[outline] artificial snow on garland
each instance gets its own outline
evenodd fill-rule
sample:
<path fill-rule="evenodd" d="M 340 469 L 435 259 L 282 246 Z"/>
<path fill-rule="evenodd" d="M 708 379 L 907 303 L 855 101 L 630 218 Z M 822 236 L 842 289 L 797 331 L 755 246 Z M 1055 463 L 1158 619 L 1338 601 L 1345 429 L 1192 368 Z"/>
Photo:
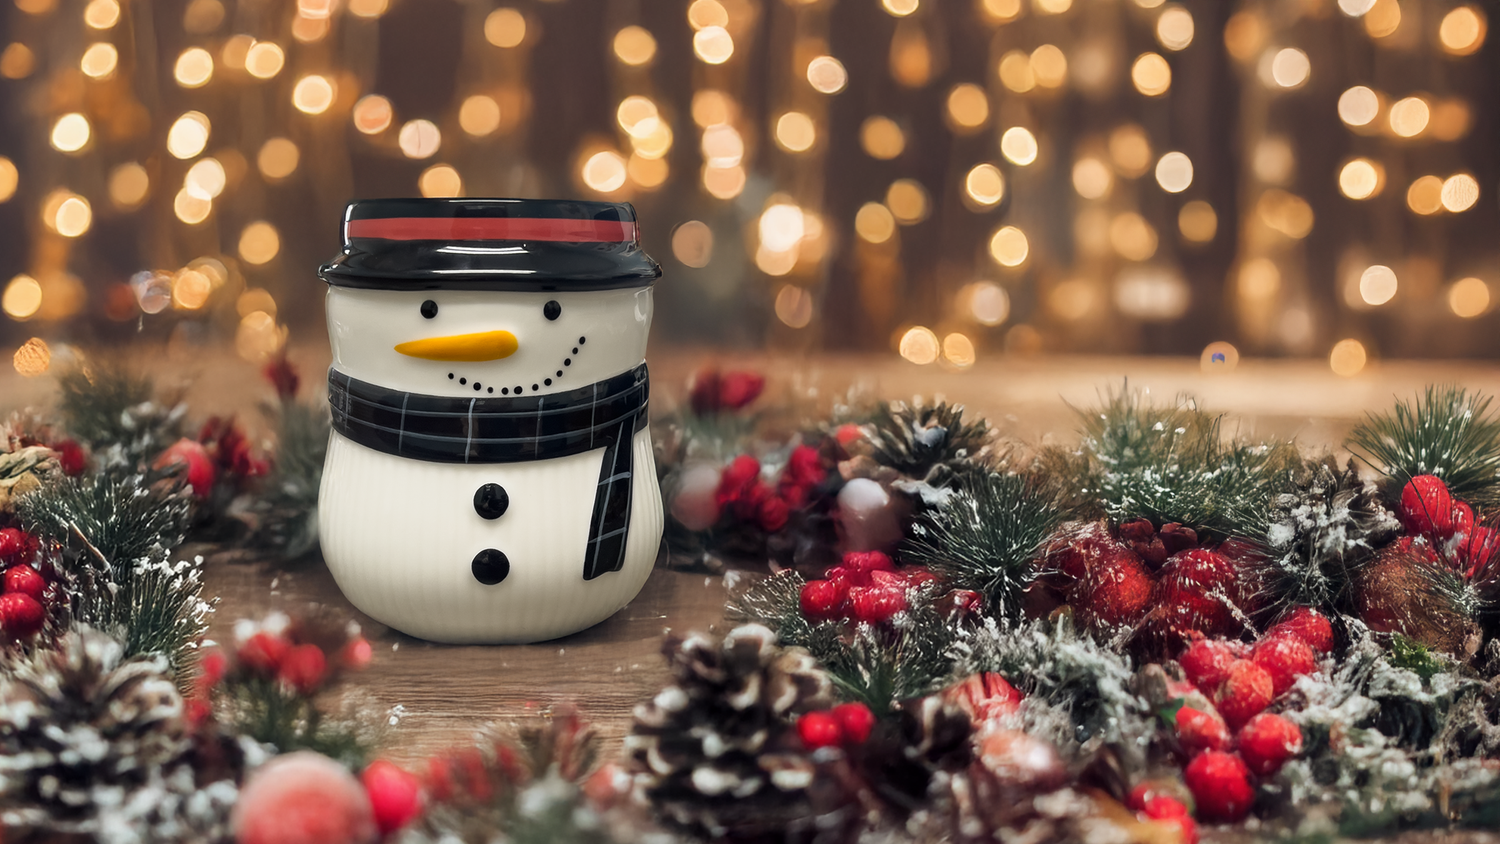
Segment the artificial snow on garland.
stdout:
<path fill-rule="evenodd" d="M 315 505 L 327 420 L 320 403 L 297 402 L 298 376 L 283 359 L 268 366 L 275 448 L 260 454 L 231 417 L 188 427 L 190 410 L 141 378 L 88 363 L 60 375 L 56 414 L 15 416 L 0 433 L 0 631 L 0 821 L 5 841 L 405 842 L 680 841 L 786 842 L 1194 841 L 1241 828 L 1258 837 L 1295 840 L 1500 826 L 1500 427 L 1487 397 L 1440 386 L 1356 426 L 1347 444 L 1359 463 L 1290 443 L 1235 439 L 1188 398 L 1159 406 L 1123 389 L 1080 415 L 1080 444 L 1070 448 L 1003 441 L 956 405 L 847 404 L 818 422 L 758 402 L 765 382 L 757 373 L 703 371 L 677 413 L 655 424 L 672 565 L 724 572 L 732 595 L 719 633 L 671 632 L 663 642 L 671 684 L 636 707 L 622 758 L 600 761 L 591 729 L 565 702 L 539 722 L 433 758 L 414 772 L 375 758 L 385 714 L 325 712 L 322 696 L 372 660 L 370 644 L 334 611 L 239 622 L 233 644 L 207 644 L 201 560 L 176 551 L 191 537 L 290 561 L 316 548 Z"/>

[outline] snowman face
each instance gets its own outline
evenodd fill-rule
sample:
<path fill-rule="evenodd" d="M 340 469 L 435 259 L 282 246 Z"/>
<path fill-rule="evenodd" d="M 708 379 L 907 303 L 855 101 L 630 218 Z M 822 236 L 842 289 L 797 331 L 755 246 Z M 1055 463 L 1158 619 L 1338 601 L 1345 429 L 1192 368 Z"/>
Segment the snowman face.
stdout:
<path fill-rule="evenodd" d="M 498 398 L 519 395 L 543 395 L 576 389 L 627 371 L 643 362 L 652 314 L 651 287 L 571 292 L 523 292 L 471 290 L 381 290 L 334 286 L 328 289 L 327 314 L 335 367 L 354 378 L 399 391 L 430 395 Z"/>

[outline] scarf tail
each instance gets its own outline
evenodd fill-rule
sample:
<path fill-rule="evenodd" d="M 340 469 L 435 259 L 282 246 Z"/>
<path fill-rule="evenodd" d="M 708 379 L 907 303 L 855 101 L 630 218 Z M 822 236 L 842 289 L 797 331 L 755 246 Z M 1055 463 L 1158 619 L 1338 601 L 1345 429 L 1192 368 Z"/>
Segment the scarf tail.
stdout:
<path fill-rule="evenodd" d="M 633 443 L 636 418 L 632 416 L 621 421 L 604 453 L 595 496 L 589 536 L 585 555 L 583 576 L 585 580 L 592 580 L 606 573 L 620 570 L 624 564 L 632 504 L 633 480 Z"/>

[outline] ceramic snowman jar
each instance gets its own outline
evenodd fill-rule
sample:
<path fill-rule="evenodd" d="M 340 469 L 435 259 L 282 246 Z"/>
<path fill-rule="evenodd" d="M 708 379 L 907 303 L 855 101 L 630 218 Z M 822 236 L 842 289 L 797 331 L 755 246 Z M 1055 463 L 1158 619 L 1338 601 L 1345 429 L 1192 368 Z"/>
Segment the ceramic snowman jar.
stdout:
<path fill-rule="evenodd" d="M 587 628 L 614 614 L 639 592 L 654 565 L 664 523 L 647 421 L 648 377 L 644 356 L 652 314 L 652 284 L 661 270 L 639 247 L 633 207 L 611 203 L 489 199 L 354 201 L 345 212 L 342 254 L 319 270 L 328 287 L 327 314 L 333 357 L 328 383 L 333 425 L 319 497 L 319 535 L 328 567 L 349 601 L 372 618 L 418 638 L 453 643 L 516 643 L 549 640 Z"/>

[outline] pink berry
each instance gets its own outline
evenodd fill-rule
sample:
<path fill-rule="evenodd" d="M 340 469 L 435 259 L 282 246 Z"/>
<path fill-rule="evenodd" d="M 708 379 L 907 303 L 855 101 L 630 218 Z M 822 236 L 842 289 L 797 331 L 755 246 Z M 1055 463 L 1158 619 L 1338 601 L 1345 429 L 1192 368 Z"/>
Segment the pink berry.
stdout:
<path fill-rule="evenodd" d="M 1201 688 L 1215 688 L 1227 678 L 1230 664 L 1238 657 L 1227 640 L 1200 638 L 1191 643 L 1178 660 L 1189 680 Z"/>
<path fill-rule="evenodd" d="M 273 758 L 250 774 L 231 813 L 231 824 L 238 844 L 370 844 L 376 840 L 378 833 L 369 797 L 359 781 L 339 763 L 312 751 L 298 751 Z"/>

